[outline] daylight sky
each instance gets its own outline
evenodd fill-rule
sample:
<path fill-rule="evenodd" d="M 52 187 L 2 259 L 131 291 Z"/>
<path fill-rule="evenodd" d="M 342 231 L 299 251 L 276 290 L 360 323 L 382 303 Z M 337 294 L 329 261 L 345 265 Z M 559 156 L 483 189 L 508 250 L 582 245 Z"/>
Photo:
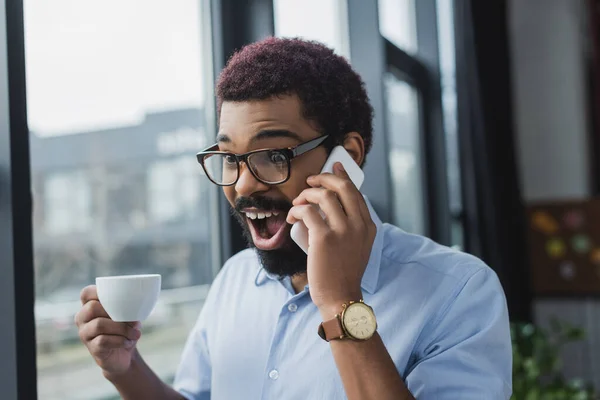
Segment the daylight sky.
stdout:
<path fill-rule="evenodd" d="M 81 0 L 25 0 L 25 18 L 28 110 L 30 128 L 41 136 L 66 134 L 139 123 L 146 112 L 202 106 L 206 97 L 212 95 L 212 84 L 203 84 L 204 67 L 210 67 L 211 54 L 203 48 L 203 18 L 200 0 L 105 0 L 101 1 Z M 275 0 L 276 34 L 282 36 L 300 36 L 319 40 L 335 48 L 338 53 L 347 55 L 347 26 L 340 17 L 346 14 L 344 0 Z M 388 38 L 409 51 L 414 49 L 414 29 L 410 16 L 411 0 L 379 0 L 381 30 Z"/>

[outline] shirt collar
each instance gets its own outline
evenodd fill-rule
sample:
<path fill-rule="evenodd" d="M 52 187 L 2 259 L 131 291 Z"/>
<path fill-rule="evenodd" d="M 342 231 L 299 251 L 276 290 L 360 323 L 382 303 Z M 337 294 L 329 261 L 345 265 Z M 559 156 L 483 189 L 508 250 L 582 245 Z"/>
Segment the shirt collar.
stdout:
<path fill-rule="evenodd" d="M 372 219 L 376 226 L 377 231 L 367 266 L 361 282 L 361 288 L 370 294 L 375 293 L 378 287 L 379 274 L 383 247 L 383 236 L 382 223 L 372 206 L 369 200 L 363 194 Z M 260 265 L 255 280 L 256 286 L 259 286 L 270 280 L 277 281 L 282 279 L 280 276 L 269 273 Z"/>

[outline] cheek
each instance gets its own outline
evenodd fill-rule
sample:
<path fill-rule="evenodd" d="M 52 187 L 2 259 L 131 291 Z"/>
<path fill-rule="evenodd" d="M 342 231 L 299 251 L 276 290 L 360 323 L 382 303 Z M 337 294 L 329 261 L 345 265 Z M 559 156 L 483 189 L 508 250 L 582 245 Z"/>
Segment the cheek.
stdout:
<path fill-rule="evenodd" d="M 236 196 L 235 191 L 235 186 L 226 186 L 228 187 L 223 187 L 223 191 L 225 196 L 229 202 L 232 207 L 236 206 L 235 205 L 235 200 Z"/>
<path fill-rule="evenodd" d="M 301 158 L 297 160 L 296 164 L 292 166 L 292 173 L 288 182 L 284 184 L 281 190 L 291 201 L 300 195 L 302 191 L 310 187 L 305 180 L 310 176 L 320 174 L 321 166 L 324 164 L 327 157 L 325 150 L 320 148 L 314 152 L 316 153 L 309 155 L 312 157 Z"/>
<path fill-rule="evenodd" d="M 306 179 L 310 174 L 309 175 L 293 176 L 284 184 L 279 187 L 280 192 L 291 202 L 300 195 L 303 190 L 304 190 L 310 187 L 306 182 Z"/>

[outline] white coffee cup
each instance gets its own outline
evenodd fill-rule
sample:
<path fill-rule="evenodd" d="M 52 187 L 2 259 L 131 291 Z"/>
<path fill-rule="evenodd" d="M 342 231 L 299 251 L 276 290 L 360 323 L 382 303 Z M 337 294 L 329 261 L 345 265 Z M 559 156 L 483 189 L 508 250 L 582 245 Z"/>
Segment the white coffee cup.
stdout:
<path fill-rule="evenodd" d="M 161 288 L 161 275 L 157 274 L 149 274 L 145 275 L 131 275 L 96 277 L 96 284 L 99 301 L 113 321 L 124 322 L 142 321 L 148 318 L 152 312 L 157 302 Z"/>

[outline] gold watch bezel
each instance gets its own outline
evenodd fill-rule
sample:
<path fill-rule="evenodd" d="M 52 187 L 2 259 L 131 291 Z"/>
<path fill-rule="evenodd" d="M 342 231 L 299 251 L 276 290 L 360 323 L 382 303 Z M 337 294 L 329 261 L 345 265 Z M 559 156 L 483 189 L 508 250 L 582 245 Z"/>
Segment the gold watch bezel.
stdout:
<path fill-rule="evenodd" d="M 377 331 L 378 327 L 377 320 L 374 311 L 372 307 L 365 303 L 363 299 L 358 300 L 360 301 L 350 301 L 347 303 L 342 304 L 342 310 L 340 314 L 336 315 L 339 321 L 345 336 L 340 337 L 340 339 L 348 338 L 353 340 L 360 341 L 365 341 L 371 339 Z M 365 338 L 358 338 L 354 336 L 348 331 L 344 322 L 344 316 L 346 311 L 353 305 L 359 303 L 367 307 L 372 314 L 373 318 L 375 321 L 375 328 L 369 337 Z"/>

